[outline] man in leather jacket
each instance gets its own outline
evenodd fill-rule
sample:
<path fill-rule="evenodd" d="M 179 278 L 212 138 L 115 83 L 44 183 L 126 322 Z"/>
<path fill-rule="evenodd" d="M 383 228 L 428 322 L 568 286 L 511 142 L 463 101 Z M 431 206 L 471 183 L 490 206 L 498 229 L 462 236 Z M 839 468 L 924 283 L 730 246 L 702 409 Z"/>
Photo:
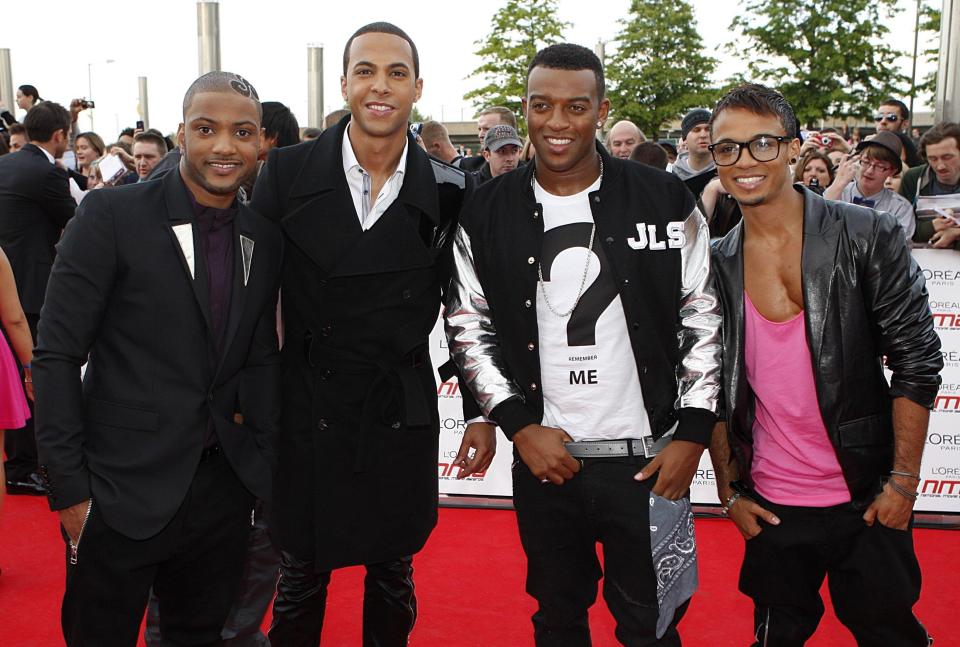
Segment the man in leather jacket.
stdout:
<path fill-rule="evenodd" d="M 724 316 L 723 382 L 725 415 L 715 429 L 711 449 L 721 503 L 747 541 L 739 588 L 755 601 L 754 626 L 757 645 L 800 646 L 814 633 L 824 608 L 818 591 L 827 576 L 835 611 L 861 646 L 927 646 L 929 636 L 911 611 L 920 591 L 920 572 L 912 544 L 911 523 L 929 414 L 938 389 L 942 360 L 921 272 L 904 244 L 902 230 L 892 216 L 859 206 L 830 201 L 791 183 L 788 165 L 800 152 L 792 108 L 779 93 L 753 83 L 736 88 L 718 102 L 711 125 L 711 150 L 725 189 L 740 203 L 744 220 L 714 246 L 713 265 Z M 883 374 L 883 356 L 894 377 L 889 386 Z"/>
<path fill-rule="evenodd" d="M 595 600 L 599 577 L 604 575 L 604 596 L 618 624 L 617 637 L 624 645 L 679 645 L 678 623 L 696 586 L 695 541 L 687 491 L 716 419 L 719 390 L 719 307 L 710 276 L 707 226 L 681 179 L 648 166 L 611 157 L 596 141 L 596 130 L 607 114 L 602 65 L 590 49 L 560 43 L 539 51 L 529 67 L 524 105 L 536 162 L 486 182 L 466 204 L 454 247 L 454 269 L 447 306 L 447 334 L 452 355 L 480 408 L 514 441 L 513 494 L 520 535 L 528 562 L 527 590 L 540 604 L 532 619 L 537 647 L 582 647 L 590 644 L 587 610 Z M 596 542 L 603 544 L 604 568 L 597 561 Z"/>

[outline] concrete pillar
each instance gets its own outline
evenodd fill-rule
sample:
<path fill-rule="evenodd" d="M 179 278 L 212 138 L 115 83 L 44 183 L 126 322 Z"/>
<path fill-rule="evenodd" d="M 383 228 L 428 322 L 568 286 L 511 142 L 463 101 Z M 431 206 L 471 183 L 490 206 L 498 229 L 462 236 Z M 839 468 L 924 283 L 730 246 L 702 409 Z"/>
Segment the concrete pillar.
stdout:
<path fill-rule="evenodd" d="M 960 72 L 960 16 L 960 0 L 943 0 L 941 19 L 941 34 L 935 105 L 935 119 L 937 123 L 945 121 L 960 122 Z"/>
<path fill-rule="evenodd" d="M 324 112 L 324 94 L 323 49 L 323 45 L 308 45 L 308 59 L 307 63 L 308 71 L 308 127 L 323 128 Z"/>
<path fill-rule="evenodd" d="M 202 75 L 212 71 L 217 71 L 221 70 L 220 51 L 219 8 L 217 1 L 198 1 L 197 7 L 198 58 L 199 62 L 199 74 Z"/>
<path fill-rule="evenodd" d="M 0 48 L 0 104 L 5 105 L 11 114 L 16 114 L 16 99 L 12 79 L 12 67 L 11 63 L 10 50 L 6 48 Z"/>
<path fill-rule="evenodd" d="M 149 128 L 149 113 L 148 84 L 147 77 L 143 76 L 138 76 L 139 100 L 139 112 L 145 129 Z"/>

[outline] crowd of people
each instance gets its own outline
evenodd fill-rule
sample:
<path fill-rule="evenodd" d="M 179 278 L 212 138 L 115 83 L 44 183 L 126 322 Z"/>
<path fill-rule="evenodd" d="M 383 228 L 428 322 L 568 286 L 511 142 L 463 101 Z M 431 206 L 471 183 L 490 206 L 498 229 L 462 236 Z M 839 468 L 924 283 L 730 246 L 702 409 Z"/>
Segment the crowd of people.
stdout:
<path fill-rule="evenodd" d="M 492 105 L 477 116 L 479 155 L 463 155 L 440 122 L 407 123 L 423 88 L 416 44 L 396 25 L 375 22 L 356 31 L 343 48 L 344 109 L 328 116 L 323 129 L 302 129 L 284 103 L 261 100 L 249 80 L 227 71 L 203 74 L 184 93 L 182 123 L 171 137 L 137 124 L 111 142 L 77 126 L 86 101 L 61 106 L 24 84 L 16 94 L 23 122 L 3 108 L 0 166 L 0 320 L 10 344 L 0 344 L 0 427 L 6 428 L 6 492 L 46 495 L 63 528 L 68 568 L 61 623 L 67 645 L 134 645 L 147 608 L 146 644 L 316 646 L 322 628 L 330 573 L 344 566 L 364 564 L 363 645 L 406 645 L 418 615 L 412 564 L 437 521 L 438 393 L 427 340 L 442 305 L 451 356 L 440 377 L 460 380 L 466 427 L 456 461 L 462 478 L 487 470 L 497 449 L 496 427 L 514 443 L 513 500 L 527 565 L 527 592 L 538 601 L 532 629 L 538 647 L 590 645 L 588 615 L 600 581 L 623 645 L 680 645 L 679 624 L 696 589 L 696 552 L 689 489 L 702 453 L 709 447 L 723 509 L 747 540 L 739 585 L 756 605 L 750 624 L 758 645 L 803 645 L 824 613 L 819 587 L 828 577 L 836 613 L 862 646 L 926 646 L 932 641 L 912 610 L 920 591 L 920 570 L 910 537 L 923 445 L 943 363 L 920 269 L 909 254 L 912 245 L 959 249 L 960 221 L 948 207 L 928 216 L 921 199 L 960 193 L 960 126 L 944 121 L 911 140 L 907 107 L 893 98 L 877 108 L 875 135 L 802 130 L 788 101 L 774 89 L 747 83 L 682 117 L 679 143 L 651 141 L 629 120 L 612 123 L 602 63 L 590 50 L 570 43 L 547 46 L 529 62 L 523 106 L 527 137 L 510 109 Z M 273 619 L 268 639 L 259 627 L 271 603 Z"/>

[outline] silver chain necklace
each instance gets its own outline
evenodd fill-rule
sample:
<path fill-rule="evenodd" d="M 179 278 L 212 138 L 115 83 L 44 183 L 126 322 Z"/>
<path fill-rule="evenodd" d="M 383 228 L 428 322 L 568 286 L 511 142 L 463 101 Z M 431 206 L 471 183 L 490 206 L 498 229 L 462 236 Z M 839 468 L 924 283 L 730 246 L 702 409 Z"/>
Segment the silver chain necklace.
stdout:
<path fill-rule="evenodd" d="M 542 264 L 538 262 L 538 285 L 547 306 L 551 313 L 559 318 L 566 318 L 570 316 L 578 305 L 584 291 L 589 270 L 592 254 L 592 249 L 595 237 L 596 229 L 595 221 L 592 226 L 587 248 L 586 261 L 577 295 L 573 305 L 567 312 L 561 313 L 550 302 L 546 289 L 543 277 Z M 604 171 L 603 160 L 601 156 L 600 161 L 600 171 L 599 180 L 601 185 Z M 535 168 L 531 180 L 531 189 L 536 179 Z"/>

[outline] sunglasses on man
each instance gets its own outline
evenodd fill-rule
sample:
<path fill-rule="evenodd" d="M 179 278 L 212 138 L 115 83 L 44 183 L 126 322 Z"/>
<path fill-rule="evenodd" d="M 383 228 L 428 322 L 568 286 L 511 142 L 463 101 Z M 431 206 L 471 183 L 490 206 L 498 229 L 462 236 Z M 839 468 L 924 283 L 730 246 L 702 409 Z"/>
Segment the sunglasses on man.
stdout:
<path fill-rule="evenodd" d="M 878 114 L 874 115 L 874 121 L 878 123 L 885 120 L 891 123 L 894 123 L 900 120 L 899 114 L 891 113 L 887 113 L 885 114 Z"/>

